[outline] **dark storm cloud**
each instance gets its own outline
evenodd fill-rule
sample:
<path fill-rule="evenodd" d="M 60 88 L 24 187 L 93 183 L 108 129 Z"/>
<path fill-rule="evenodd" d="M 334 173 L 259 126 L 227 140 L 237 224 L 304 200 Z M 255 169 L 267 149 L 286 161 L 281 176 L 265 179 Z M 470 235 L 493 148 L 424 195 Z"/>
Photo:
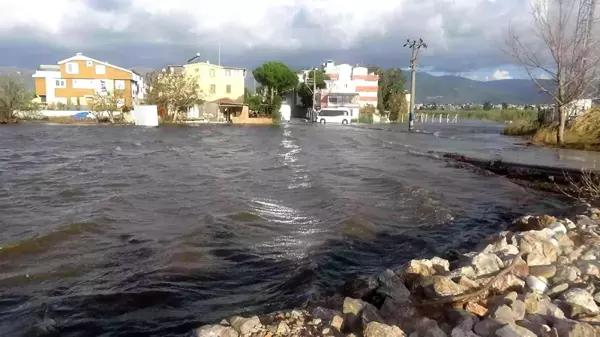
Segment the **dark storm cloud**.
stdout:
<path fill-rule="evenodd" d="M 490 68 L 506 63 L 507 59 L 500 46 L 504 38 L 508 23 L 517 12 L 522 10 L 522 6 L 511 7 L 509 3 L 518 4 L 520 0 L 506 0 L 502 2 L 480 2 L 477 8 L 457 7 L 456 3 L 438 0 L 409 3 L 400 10 L 373 19 L 373 25 L 380 29 L 366 32 L 349 44 L 342 41 L 347 32 L 303 7 L 288 10 L 288 21 L 276 31 L 282 42 L 277 46 L 264 42 L 249 45 L 244 42 L 255 40 L 257 32 L 252 32 L 234 21 L 219 30 L 197 30 L 197 19 L 187 11 L 173 11 L 155 14 L 132 8 L 127 0 L 84 0 L 89 10 L 89 20 L 65 20 L 59 32 L 61 41 L 69 41 L 68 45 L 53 43 L 54 36 L 34 29 L 21 27 L 0 35 L 0 65 L 13 65 L 32 68 L 41 63 L 52 63 L 78 52 L 125 67 L 138 66 L 161 67 L 168 64 L 182 63 L 197 52 L 214 63 L 217 58 L 217 40 L 221 40 L 222 48 L 221 59 L 223 64 L 252 68 L 268 60 L 280 60 L 295 69 L 321 64 L 325 60 L 372 65 L 404 67 L 408 65 L 410 53 L 403 45 L 407 38 L 423 37 L 430 47 L 421 54 L 420 65 L 433 71 L 462 73 L 484 68 Z M 114 23 L 99 14 L 115 11 L 126 13 L 117 15 Z M 294 48 L 285 46 L 285 40 L 296 44 Z M 271 12 L 273 19 L 281 13 Z M 272 29 L 268 24 L 264 29 Z"/>

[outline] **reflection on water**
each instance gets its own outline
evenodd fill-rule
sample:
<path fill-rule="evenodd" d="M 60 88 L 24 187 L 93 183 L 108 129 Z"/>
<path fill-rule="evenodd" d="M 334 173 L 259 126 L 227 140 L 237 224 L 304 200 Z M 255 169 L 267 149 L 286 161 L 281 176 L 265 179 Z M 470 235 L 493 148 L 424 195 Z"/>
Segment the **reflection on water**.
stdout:
<path fill-rule="evenodd" d="M 525 160 L 557 160 L 553 151 L 515 146 L 514 140 L 496 135 L 494 125 L 422 126 L 422 132 L 410 134 L 398 126 L 328 126 L 289 123 L 280 127 L 244 127 L 213 125 L 192 128 L 180 127 L 142 128 L 27 125 L 1 128 L 0 138 L 0 266 L 0 336 L 137 336 L 160 335 L 182 336 L 194 327 L 234 314 L 269 311 L 302 304 L 332 290 L 351 274 L 375 272 L 399 265 L 411 257 L 442 253 L 449 248 L 467 248 L 481 237 L 498 230 L 514 216 L 526 212 L 548 212 L 562 205 L 554 197 L 526 190 L 502 178 L 486 176 L 447 166 L 437 153 L 445 151 L 461 151 L 482 156 L 497 155 Z M 566 164 L 577 161 L 564 152 Z"/>

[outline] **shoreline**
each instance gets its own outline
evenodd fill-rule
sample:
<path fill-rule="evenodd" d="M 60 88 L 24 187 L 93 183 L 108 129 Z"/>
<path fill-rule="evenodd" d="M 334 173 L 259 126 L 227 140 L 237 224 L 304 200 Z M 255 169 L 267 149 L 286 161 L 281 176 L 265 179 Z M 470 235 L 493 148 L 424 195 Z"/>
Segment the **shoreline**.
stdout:
<path fill-rule="evenodd" d="M 455 253 L 452 261 L 441 258 L 411 260 L 398 269 L 386 270 L 378 275 L 362 276 L 346 281 L 338 294 L 303 308 L 284 310 L 270 314 L 247 317 L 233 316 L 216 324 L 201 326 L 190 334 L 197 337 L 353 336 L 376 337 L 535 337 L 577 337 L 600 336 L 600 210 L 587 204 L 584 212 L 560 219 L 546 215 L 538 216 L 524 215 L 510 223 L 506 230 L 485 238 L 470 253 Z"/>

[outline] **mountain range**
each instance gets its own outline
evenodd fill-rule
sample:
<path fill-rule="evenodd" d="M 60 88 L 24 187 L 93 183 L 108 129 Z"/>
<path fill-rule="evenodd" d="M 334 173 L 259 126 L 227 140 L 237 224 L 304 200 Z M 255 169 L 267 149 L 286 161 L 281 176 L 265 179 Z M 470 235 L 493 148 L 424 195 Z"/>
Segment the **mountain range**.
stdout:
<path fill-rule="evenodd" d="M 548 95 L 540 93 L 534 82 L 528 79 L 514 79 L 483 81 L 472 80 L 464 77 L 448 75 L 436 76 L 420 71 L 417 75 L 416 94 L 416 103 L 423 103 L 453 104 L 468 103 L 481 104 L 488 102 L 495 104 L 505 103 L 512 104 L 538 104 L 547 103 L 551 101 Z M 11 67 L 0 67 L 0 75 L 16 74 L 22 77 L 29 88 L 33 90 L 33 79 L 31 75 L 35 73 L 34 69 Z M 152 68 L 140 67 L 134 67 L 136 71 L 142 75 L 152 71 Z M 252 87 L 253 81 L 251 77 L 246 80 L 247 87 Z M 551 86 L 548 82 L 544 86 Z M 407 90 L 411 89 L 406 85 Z"/>

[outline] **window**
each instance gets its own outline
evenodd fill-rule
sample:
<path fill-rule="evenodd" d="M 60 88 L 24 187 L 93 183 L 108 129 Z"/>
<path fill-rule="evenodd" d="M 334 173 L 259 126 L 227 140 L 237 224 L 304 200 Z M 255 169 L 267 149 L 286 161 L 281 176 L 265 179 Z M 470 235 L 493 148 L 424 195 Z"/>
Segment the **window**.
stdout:
<path fill-rule="evenodd" d="M 210 92 L 211 94 L 215 94 L 216 92 L 216 85 L 212 84 L 211 86 L 210 84 Z"/>
<path fill-rule="evenodd" d="M 64 79 L 56 79 L 55 82 L 55 87 L 58 88 L 66 88 L 66 80 Z"/>
<path fill-rule="evenodd" d="M 86 67 L 92 67 L 93 65 L 93 61 L 86 61 Z"/>
<path fill-rule="evenodd" d="M 231 85 L 226 85 L 226 93 L 229 93 L 227 94 L 231 93 Z"/>
<path fill-rule="evenodd" d="M 66 73 L 69 74 L 77 74 L 79 73 L 78 68 L 78 63 L 72 62 L 70 62 L 66 64 Z"/>
<path fill-rule="evenodd" d="M 95 84 L 93 80 L 77 79 L 73 79 L 72 82 L 72 87 L 78 89 L 95 89 Z"/>
<path fill-rule="evenodd" d="M 103 65 L 96 65 L 95 68 L 95 73 L 99 75 L 104 75 L 106 72 L 106 67 Z"/>
<path fill-rule="evenodd" d="M 319 111 L 318 115 L 321 116 L 328 116 L 332 117 L 337 116 L 346 116 L 348 115 L 348 111 L 344 110 L 335 110 L 327 109 L 323 109 Z"/>
<path fill-rule="evenodd" d="M 231 76 L 231 70 L 226 70 L 225 72 L 225 76 Z"/>
<path fill-rule="evenodd" d="M 213 69 L 210 70 L 210 75 L 211 77 L 215 77 L 216 75 L 215 74 L 215 70 Z"/>
<path fill-rule="evenodd" d="M 115 90 L 125 90 L 125 81 L 123 80 L 115 80 Z"/>
<path fill-rule="evenodd" d="M 329 97 L 329 103 L 332 104 L 338 104 L 338 97 Z"/>

